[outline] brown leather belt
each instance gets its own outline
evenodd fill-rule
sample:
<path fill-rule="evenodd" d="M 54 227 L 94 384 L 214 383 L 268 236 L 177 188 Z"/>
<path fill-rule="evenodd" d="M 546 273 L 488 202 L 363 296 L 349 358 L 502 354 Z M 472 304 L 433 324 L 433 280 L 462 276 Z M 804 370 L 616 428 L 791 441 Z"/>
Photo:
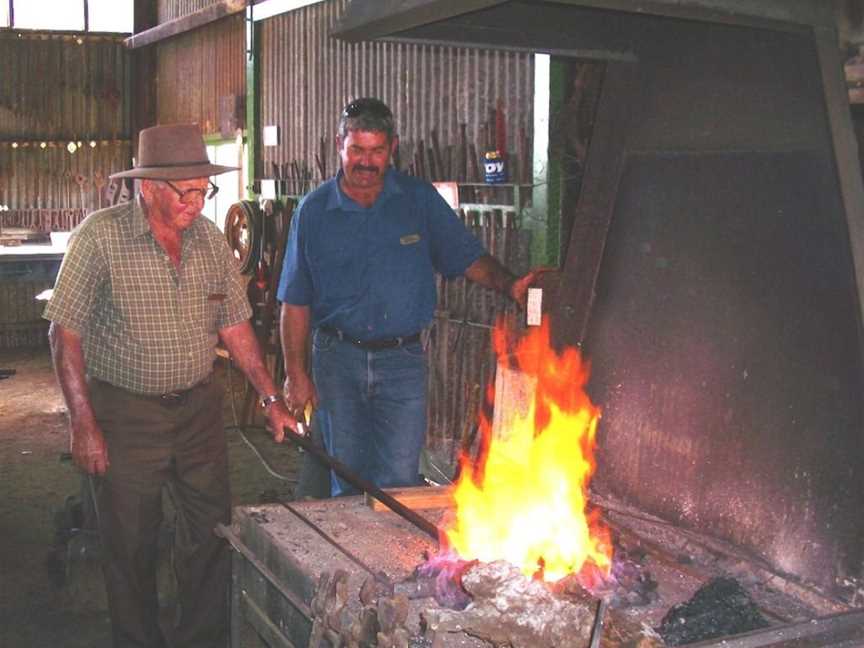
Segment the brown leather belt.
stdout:
<path fill-rule="evenodd" d="M 413 334 L 408 336 L 368 341 L 363 341 L 349 336 L 340 330 L 329 326 L 320 326 L 319 330 L 342 341 L 348 342 L 364 350 L 381 350 L 401 347 L 410 344 L 420 341 L 420 333 Z"/>
<path fill-rule="evenodd" d="M 114 389 L 120 390 L 137 398 L 152 400 L 158 400 L 163 404 L 172 406 L 177 405 L 181 405 L 186 402 L 187 397 L 194 391 L 210 384 L 213 378 L 211 374 L 201 381 L 186 389 L 178 390 L 161 394 L 143 394 L 131 391 L 108 382 L 95 378 L 89 379 L 93 382 L 96 382 Z"/>

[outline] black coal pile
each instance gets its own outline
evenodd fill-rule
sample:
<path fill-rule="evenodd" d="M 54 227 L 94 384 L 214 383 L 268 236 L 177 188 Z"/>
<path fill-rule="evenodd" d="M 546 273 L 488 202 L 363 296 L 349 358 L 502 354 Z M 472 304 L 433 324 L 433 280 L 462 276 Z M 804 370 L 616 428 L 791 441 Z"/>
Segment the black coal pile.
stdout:
<path fill-rule="evenodd" d="M 698 590 L 690 600 L 675 606 L 664 616 L 658 631 L 666 643 L 674 646 L 727 636 L 767 627 L 770 625 L 761 614 L 749 595 L 735 579 L 726 577 L 719 577 L 713 579 Z"/>

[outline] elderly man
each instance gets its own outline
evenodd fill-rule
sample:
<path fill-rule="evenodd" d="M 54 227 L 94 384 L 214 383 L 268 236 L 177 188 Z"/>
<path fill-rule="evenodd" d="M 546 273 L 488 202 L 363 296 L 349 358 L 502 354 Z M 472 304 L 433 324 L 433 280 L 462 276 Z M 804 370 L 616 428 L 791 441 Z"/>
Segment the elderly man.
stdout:
<path fill-rule="evenodd" d="M 199 128 L 194 125 L 157 126 L 140 132 L 138 166 L 111 178 L 133 178 L 141 181 L 137 201 L 92 213 L 74 232 L 44 316 L 52 322 L 49 334 L 56 373 L 69 410 L 73 459 L 79 468 L 97 478 L 97 515 L 115 647 L 154 647 L 166 645 L 159 627 L 156 576 L 157 537 L 162 517 L 162 487 L 168 487 L 177 511 L 174 562 L 178 586 L 179 615 L 171 644 L 188 648 L 225 646 L 227 625 L 227 596 L 230 568 L 228 547 L 213 531 L 217 524 L 231 521 L 226 439 L 221 414 L 221 390 L 211 376 L 218 338 L 262 397 L 275 442 L 282 442 L 286 428 L 297 429 L 265 365 L 249 320 L 251 311 L 235 261 L 220 230 L 200 215 L 204 201 L 216 191 L 207 178 L 233 169 L 210 164 Z"/>
<path fill-rule="evenodd" d="M 378 99 L 362 98 L 348 104 L 340 117 L 337 141 L 341 167 L 337 175 L 306 196 L 296 209 L 289 234 L 278 295 L 283 303 L 280 322 L 286 372 L 285 393 L 289 407 L 297 417 L 309 401 L 316 407 L 315 420 L 328 452 L 379 488 L 417 484 L 419 458 L 426 434 L 426 360 L 419 333 L 431 323 L 436 302 L 435 272 L 447 277 L 462 276 L 505 294 L 524 306 L 528 287 L 539 270 L 517 279 L 484 250 L 429 183 L 400 173 L 389 166 L 398 143 L 391 109 Z M 354 492 L 350 484 L 331 474 L 331 494 L 338 495 Z M 313 331 L 311 377 L 306 365 L 306 342 Z"/>

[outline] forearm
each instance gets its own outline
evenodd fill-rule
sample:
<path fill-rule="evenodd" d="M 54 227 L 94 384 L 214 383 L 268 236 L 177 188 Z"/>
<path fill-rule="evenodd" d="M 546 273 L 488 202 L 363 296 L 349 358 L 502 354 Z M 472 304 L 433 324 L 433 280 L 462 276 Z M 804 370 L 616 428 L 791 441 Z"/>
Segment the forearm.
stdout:
<path fill-rule="evenodd" d="M 281 309 L 280 322 L 280 336 L 286 372 L 289 376 L 308 372 L 307 365 L 307 348 L 310 329 L 310 308 L 306 306 L 299 306 L 288 304 L 283 304 Z"/>
<path fill-rule="evenodd" d="M 82 342 L 80 335 L 76 332 L 52 322 L 49 329 L 49 339 L 54 369 L 73 424 L 78 422 L 95 423 L 95 417 L 90 400 L 89 390 L 86 380 L 86 373 Z"/>
<path fill-rule="evenodd" d="M 467 268 L 464 275 L 470 280 L 512 298 L 512 288 L 516 278 L 513 274 L 496 259 L 492 256 L 487 254 L 478 259 Z"/>
<path fill-rule="evenodd" d="M 279 394 L 280 390 L 276 388 L 274 381 L 263 360 L 260 346 L 249 321 L 245 321 L 238 324 L 220 329 L 219 335 L 233 362 L 244 374 L 259 394 L 264 395 Z"/>

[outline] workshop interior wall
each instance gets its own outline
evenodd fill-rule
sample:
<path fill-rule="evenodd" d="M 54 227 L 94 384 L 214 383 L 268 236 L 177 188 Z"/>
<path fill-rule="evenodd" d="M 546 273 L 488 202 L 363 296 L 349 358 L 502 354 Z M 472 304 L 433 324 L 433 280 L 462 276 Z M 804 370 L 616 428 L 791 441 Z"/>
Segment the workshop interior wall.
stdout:
<path fill-rule="evenodd" d="M 648 20 L 638 45 L 637 105 L 623 139 L 621 168 L 585 346 L 593 364 L 592 395 L 603 408 L 596 487 L 666 519 L 727 540 L 782 571 L 832 589 L 861 570 L 864 518 L 860 504 L 864 458 L 861 403 L 862 373 L 858 303 L 846 218 L 840 198 L 815 49 L 807 35 L 671 21 Z"/>

